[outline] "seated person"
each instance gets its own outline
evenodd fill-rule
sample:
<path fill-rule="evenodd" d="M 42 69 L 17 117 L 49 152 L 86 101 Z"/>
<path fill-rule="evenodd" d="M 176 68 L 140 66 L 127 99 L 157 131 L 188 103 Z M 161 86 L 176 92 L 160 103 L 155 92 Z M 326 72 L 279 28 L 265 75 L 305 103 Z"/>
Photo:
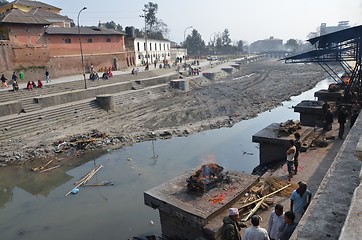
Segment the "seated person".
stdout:
<path fill-rule="evenodd" d="M 42 88 L 43 86 L 43 84 L 40 79 L 39 81 L 38 79 L 38 83 L 37 88 Z"/>
<path fill-rule="evenodd" d="M 13 91 L 18 91 L 19 89 L 19 87 L 17 81 L 13 81 L 13 86 L 12 84 L 13 88 Z"/>
<path fill-rule="evenodd" d="M 108 72 L 104 72 L 102 76 L 104 78 L 102 79 L 108 80 L 109 78 Z"/>
<path fill-rule="evenodd" d="M 33 80 L 32 82 L 33 88 L 37 88 L 37 86 L 35 82 Z"/>
<path fill-rule="evenodd" d="M 109 68 L 108 73 L 108 77 L 112 77 L 113 75 L 112 68 Z"/>
<path fill-rule="evenodd" d="M 32 81 L 28 81 L 26 89 L 27 88 L 29 90 L 33 90 L 33 82 Z"/>

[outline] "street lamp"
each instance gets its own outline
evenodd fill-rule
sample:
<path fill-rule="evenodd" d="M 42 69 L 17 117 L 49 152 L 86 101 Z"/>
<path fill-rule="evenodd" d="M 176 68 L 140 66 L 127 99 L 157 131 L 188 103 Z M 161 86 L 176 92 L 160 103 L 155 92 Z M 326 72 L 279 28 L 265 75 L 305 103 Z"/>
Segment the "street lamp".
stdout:
<path fill-rule="evenodd" d="M 186 31 L 191 28 L 193 28 L 193 26 L 191 26 L 187 27 L 184 31 L 184 45 L 187 50 L 186 43 Z M 186 61 L 186 55 L 184 61 L 185 59 L 184 68 L 185 70 L 186 68 L 186 64 L 187 66 Z"/>
<path fill-rule="evenodd" d="M 145 28 L 144 32 L 145 44 L 146 60 L 146 66 L 148 63 L 148 48 L 147 44 L 148 46 L 147 37 L 147 22 L 146 18 L 147 10 L 145 9 L 143 9 L 144 14 L 139 16 L 142 18 L 144 18 L 145 22 Z"/>
<path fill-rule="evenodd" d="M 82 45 L 81 39 L 80 28 L 79 20 L 80 14 L 82 11 L 87 9 L 87 7 L 83 7 L 79 12 L 77 18 L 78 28 L 78 32 L 80 47 L 81 57 L 82 65 L 83 75 L 85 87 L 86 90 L 87 88 L 87 86 L 85 72 L 84 61 Z"/>

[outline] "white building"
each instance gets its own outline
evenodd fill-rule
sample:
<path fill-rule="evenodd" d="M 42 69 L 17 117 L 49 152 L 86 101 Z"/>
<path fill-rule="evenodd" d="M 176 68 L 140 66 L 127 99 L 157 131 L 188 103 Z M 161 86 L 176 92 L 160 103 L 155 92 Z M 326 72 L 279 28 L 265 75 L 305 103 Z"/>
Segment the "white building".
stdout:
<path fill-rule="evenodd" d="M 151 39 L 147 39 L 147 47 L 146 44 L 145 38 L 138 37 L 130 38 L 126 38 L 126 47 L 128 51 L 134 51 L 135 64 L 138 66 L 144 65 L 148 61 L 152 65 L 155 61 L 158 63 L 163 63 L 164 60 L 167 60 L 168 63 L 171 64 L 171 50 L 170 41 L 166 40 Z M 147 51 L 147 56 L 145 55 Z"/>

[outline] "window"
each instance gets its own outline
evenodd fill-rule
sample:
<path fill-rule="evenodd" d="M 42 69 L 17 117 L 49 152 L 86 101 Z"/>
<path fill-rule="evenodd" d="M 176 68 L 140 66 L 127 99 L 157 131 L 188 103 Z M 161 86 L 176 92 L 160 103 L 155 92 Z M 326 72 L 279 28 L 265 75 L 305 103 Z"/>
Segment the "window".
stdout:
<path fill-rule="evenodd" d="M 140 44 L 141 43 L 137 42 L 137 50 L 139 53 L 140 49 Z"/>
<path fill-rule="evenodd" d="M 71 39 L 70 38 L 66 38 L 65 41 L 65 43 L 70 44 L 71 43 Z"/>
<path fill-rule="evenodd" d="M 155 43 L 155 51 L 157 51 L 157 43 Z"/>
<path fill-rule="evenodd" d="M 162 45 L 163 44 L 159 43 L 159 49 L 162 50 Z"/>
<path fill-rule="evenodd" d="M 150 51 L 152 51 L 152 43 L 150 43 Z"/>
<path fill-rule="evenodd" d="M 164 50 L 166 50 L 165 43 L 162 45 L 164 46 Z"/>
<path fill-rule="evenodd" d="M 146 43 L 144 43 L 144 51 L 146 51 Z"/>
<path fill-rule="evenodd" d="M 107 37 L 109 38 L 106 38 L 106 42 L 111 42 L 111 38 Z"/>
<path fill-rule="evenodd" d="M 93 41 L 92 38 L 88 38 L 87 42 L 90 43 L 94 42 Z"/>

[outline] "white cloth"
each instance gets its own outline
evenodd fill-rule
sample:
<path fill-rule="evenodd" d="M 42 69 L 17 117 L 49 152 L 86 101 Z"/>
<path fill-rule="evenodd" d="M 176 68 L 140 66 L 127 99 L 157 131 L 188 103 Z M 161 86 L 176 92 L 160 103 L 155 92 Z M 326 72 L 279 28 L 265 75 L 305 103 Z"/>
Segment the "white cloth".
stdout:
<path fill-rule="evenodd" d="M 281 234 L 284 229 L 286 224 L 285 223 L 284 212 L 282 215 L 278 216 L 274 211 L 273 210 L 269 218 L 268 225 L 268 231 L 270 238 L 275 239 L 279 239 Z"/>
<path fill-rule="evenodd" d="M 243 240 L 269 240 L 268 232 L 263 228 L 258 227 L 260 226 L 254 227 L 256 226 L 252 226 L 248 228 L 247 228 L 244 235 Z"/>
<path fill-rule="evenodd" d="M 294 149 L 294 151 L 292 153 L 288 154 L 287 155 L 287 161 L 294 161 L 294 157 L 296 152 L 296 148 L 297 147 L 293 146 L 287 150 L 289 151 L 289 149 Z"/>

